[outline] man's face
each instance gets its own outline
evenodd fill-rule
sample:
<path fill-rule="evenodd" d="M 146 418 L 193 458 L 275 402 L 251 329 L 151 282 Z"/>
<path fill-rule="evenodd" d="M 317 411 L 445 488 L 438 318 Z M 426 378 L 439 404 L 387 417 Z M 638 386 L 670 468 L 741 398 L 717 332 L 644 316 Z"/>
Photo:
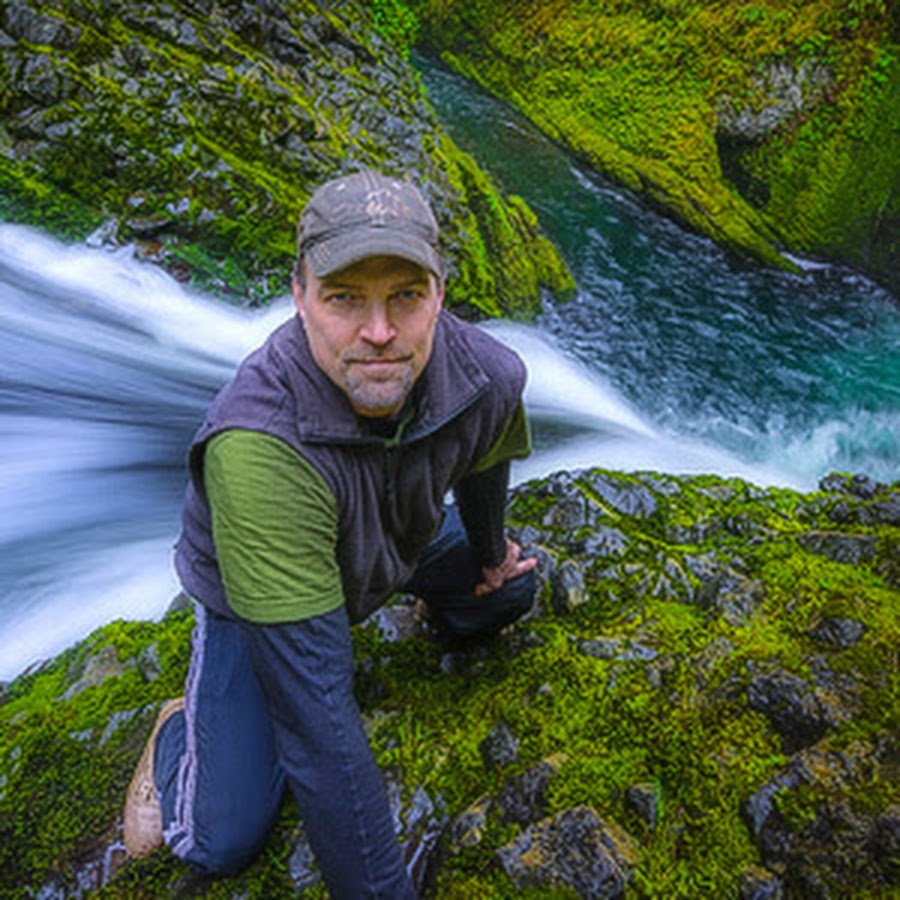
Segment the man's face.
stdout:
<path fill-rule="evenodd" d="M 394 256 L 378 256 L 368 258 L 320 279 L 306 269 L 305 290 L 294 280 L 293 289 L 297 309 L 304 323 L 313 357 L 318 365 L 347 396 L 355 412 L 368 416 L 389 416 L 399 411 L 430 358 L 437 319 L 443 300 L 443 288 L 433 274 L 413 262 Z"/>

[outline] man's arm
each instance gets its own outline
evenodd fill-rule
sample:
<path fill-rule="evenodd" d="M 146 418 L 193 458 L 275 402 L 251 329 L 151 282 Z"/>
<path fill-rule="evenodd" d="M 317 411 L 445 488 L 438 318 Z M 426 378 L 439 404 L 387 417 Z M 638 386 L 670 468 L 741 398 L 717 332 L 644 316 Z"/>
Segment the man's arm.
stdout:
<path fill-rule="evenodd" d="M 231 606 L 238 612 L 254 669 L 272 719 L 279 756 L 328 888 L 334 896 L 414 897 L 396 838 L 383 781 L 367 740 L 353 692 L 352 646 L 335 552 L 338 518 L 333 497 L 321 476 L 289 446 L 267 435 L 233 430 L 213 439 L 205 455 L 205 484 L 213 515 L 213 531 L 219 562 Z"/>
<path fill-rule="evenodd" d="M 505 582 L 532 570 L 537 564 L 536 559 L 522 559 L 520 546 L 506 536 L 504 520 L 509 481 L 511 459 L 527 457 L 531 448 L 530 433 L 523 405 L 520 404 L 501 436 L 475 469 L 454 488 L 454 496 L 471 545 L 482 570 L 482 581 L 475 587 L 475 593 L 481 595 L 489 593 L 501 587 Z"/>

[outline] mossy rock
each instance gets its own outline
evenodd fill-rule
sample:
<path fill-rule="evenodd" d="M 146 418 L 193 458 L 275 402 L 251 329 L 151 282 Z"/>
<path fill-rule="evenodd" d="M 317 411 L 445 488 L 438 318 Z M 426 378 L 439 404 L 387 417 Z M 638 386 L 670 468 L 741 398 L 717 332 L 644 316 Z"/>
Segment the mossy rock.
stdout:
<path fill-rule="evenodd" d="M 900 80 L 900 29 L 890 4 L 877 0 L 748 4 L 736 1 L 712 5 L 693 0 L 675 2 L 545 3 L 524 8 L 510 0 L 437 0 L 420 4 L 420 41 L 458 71 L 517 106 L 543 131 L 595 167 L 692 228 L 737 251 L 784 269 L 794 267 L 783 251 L 804 252 L 855 265 L 895 291 L 900 237 L 900 128 L 897 115 Z"/>
<path fill-rule="evenodd" d="M 400 50 L 376 29 L 364 4 L 297 2 L 284 7 L 264 2 L 130 3 L 78 4 L 17 1 L 0 9 L 0 112 L 3 116 L 0 217 L 29 222 L 80 239 L 107 223 L 101 235 L 118 243 L 133 242 L 142 255 L 205 288 L 241 300 L 260 301 L 287 291 L 297 215 L 313 189 L 324 180 L 365 165 L 392 173 L 411 173 L 436 208 L 451 272 L 448 300 L 467 315 L 534 315 L 545 292 L 563 298 L 575 292 L 570 273 L 520 200 L 508 200 L 441 129 L 417 76 Z"/>

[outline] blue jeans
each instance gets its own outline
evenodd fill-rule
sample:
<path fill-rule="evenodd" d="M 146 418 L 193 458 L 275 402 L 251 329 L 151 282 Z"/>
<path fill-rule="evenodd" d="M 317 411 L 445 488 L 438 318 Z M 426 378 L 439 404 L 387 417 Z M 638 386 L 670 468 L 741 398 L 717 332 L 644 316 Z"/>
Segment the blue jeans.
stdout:
<path fill-rule="evenodd" d="M 277 817 L 286 784 L 293 792 L 321 872 L 332 896 L 340 900 L 365 897 L 410 898 L 415 896 L 394 832 L 384 784 L 365 735 L 352 689 L 353 669 L 350 629 L 344 608 L 287 626 L 260 626 L 215 616 L 198 605 L 184 715 L 173 716 L 158 734 L 155 777 L 161 794 L 165 841 L 176 854 L 205 872 L 231 874 L 245 867 L 262 848 Z M 428 547 L 408 587 L 428 603 L 432 620 L 444 635 L 464 637 L 497 630 L 530 610 L 536 589 L 533 572 L 514 580 L 488 596 L 476 597 L 471 591 L 481 577 L 457 513 L 451 508 L 437 537 Z"/>

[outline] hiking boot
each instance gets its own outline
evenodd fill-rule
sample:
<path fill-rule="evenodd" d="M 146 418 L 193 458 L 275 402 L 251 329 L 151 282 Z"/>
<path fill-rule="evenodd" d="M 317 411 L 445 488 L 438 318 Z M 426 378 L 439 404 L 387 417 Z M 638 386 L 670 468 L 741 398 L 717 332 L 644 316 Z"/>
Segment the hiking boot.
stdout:
<path fill-rule="evenodd" d="M 130 855 L 136 858 L 143 858 L 149 855 L 162 844 L 163 835 L 162 816 L 159 795 L 154 776 L 155 745 L 160 729 L 171 716 L 184 708 L 185 702 L 183 697 L 166 701 L 161 708 L 152 731 L 148 739 L 128 789 L 124 810 L 124 843 Z"/>

